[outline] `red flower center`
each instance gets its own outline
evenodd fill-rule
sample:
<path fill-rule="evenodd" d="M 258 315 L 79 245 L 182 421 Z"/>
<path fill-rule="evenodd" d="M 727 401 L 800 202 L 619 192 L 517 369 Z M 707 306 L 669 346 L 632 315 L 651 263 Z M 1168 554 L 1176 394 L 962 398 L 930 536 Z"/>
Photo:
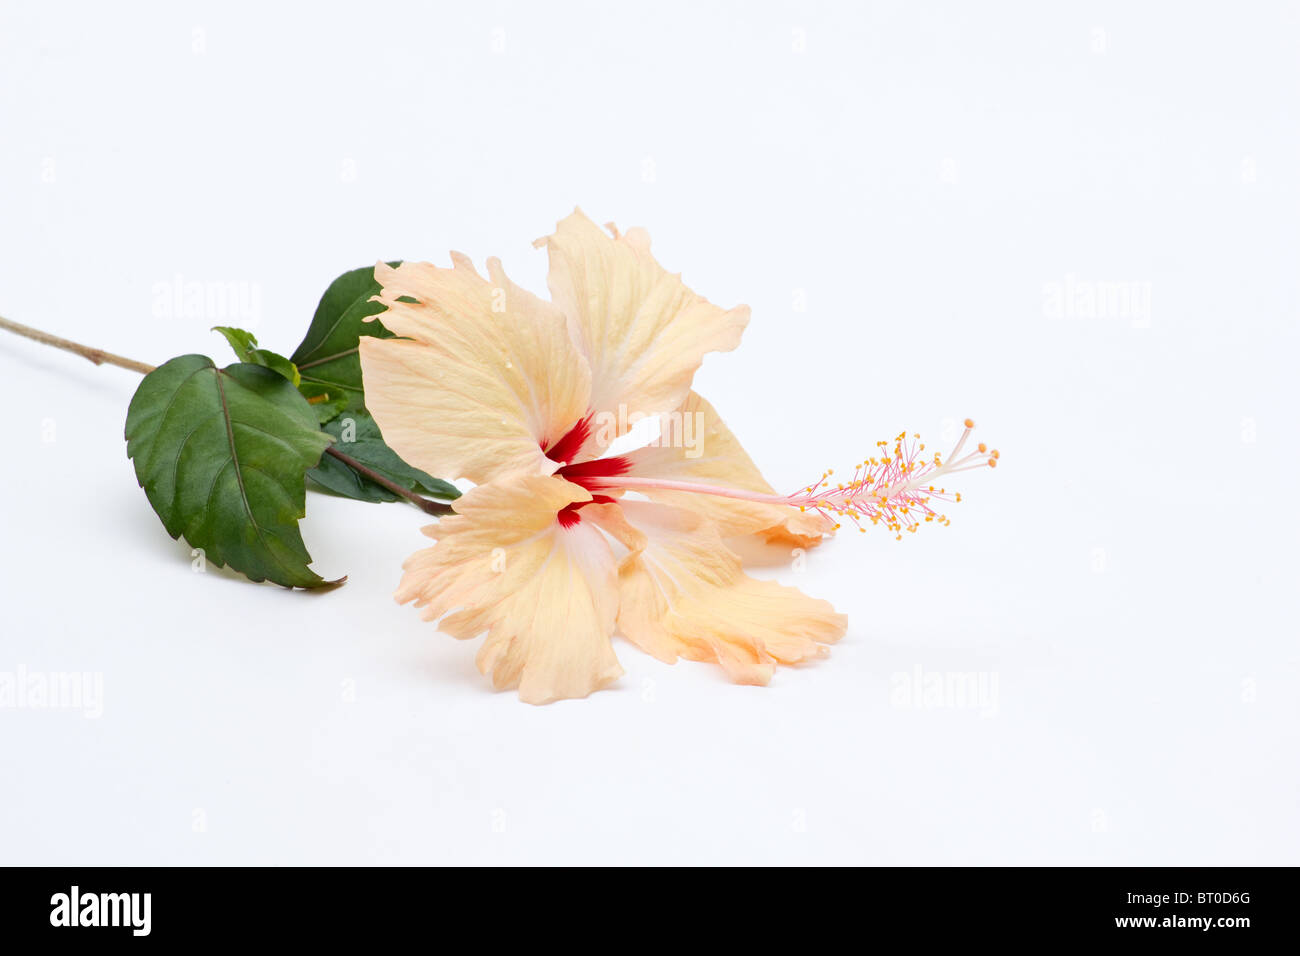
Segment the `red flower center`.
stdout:
<path fill-rule="evenodd" d="M 599 458 L 588 461 L 564 465 L 554 473 L 556 477 L 560 477 L 593 491 L 592 479 L 607 478 L 623 475 L 630 471 L 631 461 L 622 455 L 608 458 Z"/>
<path fill-rule="evenodd" d="M 614 503 L 616 499 L 603 495 L 594 495 L 591 500 L 572 503 L 566 506 L 557 513 L 557 520 L 561 527 L 566 529 L 571 528 L 580 523 L 581 518 L 578 513 L 581 508 L 591 504 L 607 504 Z"/>
<path fill-rule="evenodd" d="M 571 462 L 581 449 L 590 436 L 591 430 L 592 413 L 579 421 L 566 433 L 553 443 L 542 442 L 541 446 L 547 457 L 554 461 L 565 463 Z"/>
<path fill-rule="evenodd" d="M 577 455 L 590 436 L 592 415 L 588 416 L 577 423 L 564 435 L 548 447 L 544 441 L 542 445 L 547 457 L 563 464 L 553 475 L 579 485 L 591 491 L 591 480 L 623 475 L 630 469 L 630 460 L 621 456 L 595 459 L 583 462 L 572 463 L 572 459 Z M 575 527 L 581 519 L 578 513 L 582 507 L 594 503 L 612 503 L 617 499 L 596 493 L 590 501 L 571 503 L 557 513 L 557 520 L 562 528 Z"/>

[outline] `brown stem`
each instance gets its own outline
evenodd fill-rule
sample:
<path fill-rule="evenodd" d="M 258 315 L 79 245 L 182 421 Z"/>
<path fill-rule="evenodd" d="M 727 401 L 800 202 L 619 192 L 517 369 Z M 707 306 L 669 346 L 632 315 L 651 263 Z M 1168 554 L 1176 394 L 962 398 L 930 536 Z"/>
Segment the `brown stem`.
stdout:
<path fill-rule="evenodd" d="M 449 505 L 426 498 L 394 482 L 330 445 L 325 451 L 349 467 L 395 494 L 409 501 L 430 515 L 439 516 L 453 513 L 453 509 Z"/>
<path fill-rule="evenodd" d="M 147 374 L 155 370 L 154 366 L 65 339 L 0 317 L 0 327 L 39 342 L 80 355 L 97 365 L 110 364 L 143 374 Z M 394 482 L 333 447 L 328 447 L 326 451 L 355 471 L 415 505 L 430 515 L 439 516 L 454 513 L 449 505 L 426 498 Z"/>
<path fill-rule="evenodd" d="M 58 337 L 30 327 L 0 317 L 0 327 L 33 340 L 80 355 L 97 365 L 110 364 L 143 374 L 147 374 L 154 370 L 154 366 Z"/>

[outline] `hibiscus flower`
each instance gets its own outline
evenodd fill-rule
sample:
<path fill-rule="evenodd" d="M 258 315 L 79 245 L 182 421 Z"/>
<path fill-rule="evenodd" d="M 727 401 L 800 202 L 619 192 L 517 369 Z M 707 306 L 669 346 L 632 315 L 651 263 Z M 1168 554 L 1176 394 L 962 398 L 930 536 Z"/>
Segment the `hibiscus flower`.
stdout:
<path fill-rule="evenodd" d="M 937 475 L 991 461 L 984 452 L 927 461 L 905 435 L 860 466 L 851 481 L 831 486 L 829 473 L 794 496 L 778 496 L 713 408 L 690 387 L 706 352 L 735 349 L 750 315 L 747 306 L 724 309 L 697 295 L 653 259 L 645 231 L 605 232 L 577 210 L 540 242 L 548 251 L 550 303 L 511 283 L 497 259 L 488 259 L 486 278 L 457 252 L 449 269 L 421 263 L 374 267 L 385 311 L 376 316 L 397 338 L 363 337 L 359 346 L 368 406 L 388 442 L 407 462 L 431 474 L 475 483 L 454 505 L 456 513 L 423 530 L 437 543 L 407 559 L 396 599 L 414 603 L 446 633 L 465 640 L 486 634 L 476 662 L 498 689 L 517 688 L 521 699 L 536 704 L 587 695 L 623 674 L 611 644 L 616 630 L 658 660 L 716 661 L 735 682 L 766 685 L 776 666 L 821 657 L 845 632 L 846 618 L 826 602 L 779 583 L 749 577 L 724 539 L 745 534 L 806 548 L 836 530 L 840 518 L 913 530 L 923 520 L 944 520 L 928 504 L 948 493 L 931 485 Z M 659 440 L 628 454 L 604 454 L 642 416 L 660 416 Z"/>

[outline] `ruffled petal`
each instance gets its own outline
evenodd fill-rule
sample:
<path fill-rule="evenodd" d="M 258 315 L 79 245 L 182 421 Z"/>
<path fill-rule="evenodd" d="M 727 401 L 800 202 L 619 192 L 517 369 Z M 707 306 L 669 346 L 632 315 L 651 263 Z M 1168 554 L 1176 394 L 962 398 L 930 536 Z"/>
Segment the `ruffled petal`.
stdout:
<path fill-rule="evenodd" d="M 679 408 L 663 420 L 658 445 L 647 446 L 624 456 L 629 476 L 696 482 L 770 494 L 775 493 L 737 439 L 708 402 L 692 391 Z M 751 502 L 689 492 L 644 489 L 643 493 L 652 500 L 700 513 L 714 523 L 724 536 L 757 533 L 768 541 L 803 547 L 817 545 L 825 534 L 833 533 L 834 523 L 820 514 L 799 511 L 797 507 Z"/>
<path fill-rule="evenodd" d="M 556 516 L 566 506 L 592 499 L 584 489 L 555 477 L 526 476 L 478 486 L 456 501 L 457 513 L 424 530 L 437 544 L 414 555 L 404 565 L 405 573 L 396 597 L 402 603 L 414 600 L 426 620 L 440 620 L 439 629 L 464 640 L 488 632 L 476 660 L 498 689 L 518 687 L 520 699 L 533 704 L 586 696 L 624 673 L 610 646 L 617 609 L 616 562 L 606 537 L 589 521 L 579 520 L 564 528 Z"/>
<path fill-rule="evenodd" d="M 550 266 L 548 282 L 553 300 L 570 319 L 576 341 L 592 371 L 591 409 L 595 412 L 591 442 L 585 453 L 590 456 L 628 430 L 631 416 L 656 416 L 677 407 L 685 397 L 706 352 L 736 348 L 750 316 L 747 305 L 725 310 L 690 291 L 676 274 L 670 274 L 651 257 L 648 234 L 637 228 L 616 239 L 599 228 L 579 210 L 558 223 L 556 233 L 537 242 L 547 248 Z"/>
<path fill-rule="evenodd" d="M 629 521 L 644 537 L 640 547 L 623 559 L 619 573 L 619 628 L 628 638 L 652 656 L 671 663 L 679 657 L 699 661 L 717 661 L 734 682 L 766 685 L 777 663 L 790 664 L 827 655 L 827 646 L 845 633 L 848 620 L 827 602 L 807 596 L 794 588 L 750 578 L 742 573 L 739 560 L 723 543 L 717 531 L 700 515 L 659 504 L 632 501 L 619 504 Z"/>
<path fill-rule="evenodd" d="M 544 452 L 587 414 L 591 373 L 574 345 L 564 316 L 557 308 L 509 282 L 496 259 L 488 260 L 490 281 L 481 277 L 466 257 L 455 253 L 451 270 L 424 263 L 404 263 L 394 269 L 380 262 L 374 269 L 387 310 L 376 317 L 401 339 L 361 338 L 360 351 L 367 405 L 389 445 L 408 463 L 445 479 L 467 478 L 479 484 L 510 473 L 549 474 L 558 466 Z"/>

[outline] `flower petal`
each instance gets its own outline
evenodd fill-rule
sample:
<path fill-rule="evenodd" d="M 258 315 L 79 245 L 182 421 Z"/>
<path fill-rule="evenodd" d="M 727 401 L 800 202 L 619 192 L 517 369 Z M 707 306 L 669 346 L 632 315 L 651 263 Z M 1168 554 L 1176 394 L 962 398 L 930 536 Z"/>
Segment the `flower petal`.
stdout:
<path fill-rule="evenodd" d="M 402 339 L 361 338 L 360 351 L 367 405 L 388 443 L 407 463 L 446 479 L 467 478 L 479 484 L 513 472 L 550 474 L 557 466 L 544 452 L 587 413 L 591 373 L 573 344 L 564 316 L 553 306 L 509 282 L 496 259 L 487 260 L 491 282 L 480 276 L 466 257 L 453 253 L 453 269 L 444 269 L 425 263 L 404 263 L 393 269 L 380 262 L 374 272 L 383 289 L 379 297 L 388 309 L 375 317 Z"/>
<path fill-rule="evenodd" d="M 686 288 L 678 275 L 667 273 L 650 254 L 648 234 L 638 228 L 614 239 L 578 210 L 558 223 L 556 233 L 537 242 L 547 248 L 550 265 L 548 283 L 553 300 L 569 317 L 576 341 L 586 357 L 592 372 L 591 408 L 597 416 L 592 448 L 599 449 L 627 431 L 629 415 L 653 416 L 676 408 L 686 395 L 706 352 L 736 348 L 750 315 L 747 305 L 725 311 Z"/>
<path fill-rule="evenodd" d="M 642 448 L 623 456 L 630 476 L 697 482 L 765 493 L 775 493 L 738 440 L 707 401 L 692 391 L 676 412 L 664 418 L 658 444 Z M 712 521 L 724 536 L 758 533 L 768 541 L 808 547 L 818 544 L 824 535 L 833 533 L 833 522 L 819 514 L 799 511 L 796 507 L 757 503 L 687 492 L 644 489 L 644 494 L 652 500 L 698 512 Z"/>
<path fill-rule="evenodd" d="M 440 630 L 465 640 L 487 631 L 487 637 L 476 658 L 481 673 L 490 674 L 497 689 L 518 687 L 520 699 L 536 705 L 563 698 L 585 697 L 624 673 L 610 646 L 617 608 L 616 562 L 606 538 L 591 522 L 581 520 L 562 528 L 555 515 L 567 504 L 591 500 L 587 491 L 560 478 L 527 476 L 477 486 L 456 502 L 457 513 L 424 530 L 437 544 L 412 556 L 404 565 L 405 573 L 396 597 L 402 603 L 414 600 L 427 621 L 441 618 Z"/>
<path fill-rule="evenodd" d="M 838 640 L 844 634 L 848 620 L 827 602 L 807 596 L 794 588 L 750 578 L 741 572 L 739 559 L 726 548 L 716 530 L 701 516 L 659 504 L 632 501 L 619 504 L 631 524 L 645 536 L 644 546 L 623 559 L 619 575 L 620 603 L 618 621 L 621 632 L 649 654 L 671 663 L 679 657 L 700 661 L 716 660 L 737 683 L 767 684 L 777 663 L 792 664 L 829 653 L 824 645 Z"/>

